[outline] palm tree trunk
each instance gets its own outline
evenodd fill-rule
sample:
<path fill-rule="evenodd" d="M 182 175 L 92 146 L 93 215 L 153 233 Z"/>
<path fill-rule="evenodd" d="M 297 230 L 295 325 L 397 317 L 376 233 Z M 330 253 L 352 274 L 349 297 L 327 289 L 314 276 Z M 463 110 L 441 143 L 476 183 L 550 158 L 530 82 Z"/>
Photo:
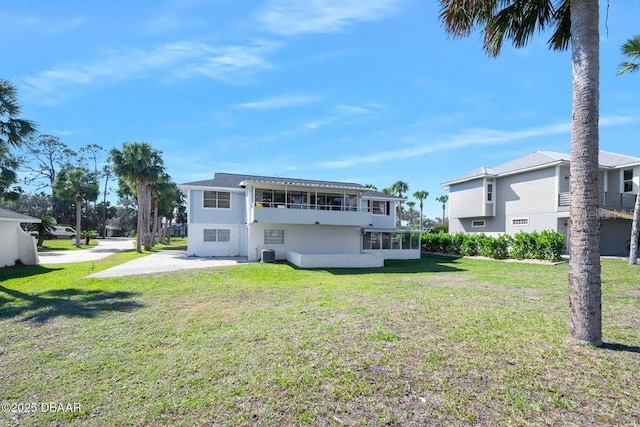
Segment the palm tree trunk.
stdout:
<path fill-rule="evenodd" d="M 423 228 L 423 203 L 421 198 L 420 205 L 420 230 L 424 229 Z"/>
<path fill-rule="evenodd" d="M 152 247 L 151 242 L 150 221 L 151 213 L 151 184 L 146 182 L 145 189 L 145 200 L 144 225 L 143 223 L 144 231 L 144 238 L 143 242 L 145 247 L 145 250 L 149 251 Z"/>
<path fill-rule="evenodd" d="M 137 252 L 142 252 L 142 244 L 144 236 L 144 212 L 146 204 L 145 200 L 146 194 L 146 190 L 145 185 L 143 182 L 136 180 L 136 188 L 138 209 L 137 222 L 137 231 L 136 248 Z"/>
<path fill-rule="evenodd" d="M 599 137 L 598 130 L 599 108 L 599 19 L 598 0 L 583 0 L 570 2 L 571 26 L 573 101 L 571 144 L 571 162 L 570 169 L 571 179 L 569 296 L 570 310 L 570 329 L 572 337 L 579 341 L 602 346 L 601 285 L 599 211 L 598 188 L 599 162 Z"/>
<path fill-rule="evenodd" d="M 158 199 L 157 197 L 153 199 L 153 208 L 154 216 L 153 225 L 153 229 L 150 240 L 151 240 L 151 247 L 155 246 L 156 242 L 156 238 L 158 231 L 159 227 L 158 222 Z"/>
<path fill-rule="evenodd" d="M 75 201 L 76 205 L 76 241 L 75 246 L 80 249 L 81 243 L 81 216 L 82 200 L 77 200 Z"/>
<path fill-rule="evenodd" d="M 446 206 L 443 202 L 442 208 L 443 212 L 442 219 L 442 225 L 444 228 L 445 224 L 445 216 Z"/>
<path fill-rule="evenodd" d="M 633 265 L 637 264 L 638 242 L 638 233 L 639 235 L 638 225 L 640 214 L 640 190 L 636 197 L 634 209 L 631 232 L 630 249 L 629 264 Z"/>

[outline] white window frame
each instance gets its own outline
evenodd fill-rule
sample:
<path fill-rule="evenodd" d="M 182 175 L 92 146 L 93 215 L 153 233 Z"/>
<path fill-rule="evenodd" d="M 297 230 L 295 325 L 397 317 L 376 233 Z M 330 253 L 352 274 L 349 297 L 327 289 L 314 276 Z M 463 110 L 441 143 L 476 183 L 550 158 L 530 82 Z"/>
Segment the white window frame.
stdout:
<path fill-rule="evenodd" d="M 284 245 L 285 243 L 285 230 L 283 229 L 265 229 L 264 232 L 264 244 L 267 245 Z M 273 234 L 269 237 L 272 238 L 276 238 L 277 236 L 278 240 L 280 240 L 279 235 L 281 235 L 281 243 L 280 241 L 276 241 L 270 240 L 268 243 L 268 239 L 267 234 Z"/>
<path fill-rule="evenodd" d="M 530 221 L 529 217 L 519 217 L 515 218 L 511 218 L 511 224 L 512 226 L 521 227 L 528 226 L 530 225 Z M 521 223 L 516 223 L 519 222 Z"/>
<path fill-rule="evenodd" d="M 202 193 L 202 205 L 203 209 L 222 209 L 227 210 L 231 209 L 232 192 L 228 191 L 207 190 L 203 190 Z M 216 194 L 215 201 L 216 199 L 216 206 L 214 207 L 205 206 L 205 193 L 208 193 L 207 192 Z M 229 207 L 219 207 L 219 195 L 220 193 L 224 193 L 229 194 Z"/>
<path fill-rule="evenodd" d="M 203 229 L 203 243 L 209 244 L 210 243 L 230 243 L 231 237 L 230 229 Z M 212 240 L 207 240 L 207 237 L 212 238 Z M 209 236 L 207 236 L 207 232 L 211 232 Z"/>
<path fill-rule="evenodd" d="M 371 213 L 372 215 L 381 216 L 387 216 L 390 214 L 387 210 L 388 201 L 384 200 L 371 200 Z M 382 212 L 383 213 L 375 213 L 374 210 L 374 203 L 381 203 L 383 207 Z"/>
<path fill-rule="evenodd" d="M 486 187 L 486 195 L 485 200 L 486 198 L 486 203 L 493 203 L 495 198 L 494 195 L 495 191 L 495 187 L 494 182 L 487 182 Z M 491 191 L 489 191 L 489 187 L 491 187 Z"/>
<path fill-rule="evenodd" d="M 486 226 L 486 220 L 472 220 L 471 223 L 471 227 L 476 228 L 482 228 Z M 478 225 L 477 223 L 482 223 L 482 225 Z"/>
<path fill-rule="evenodd" d="M 634 168 L 630 168 L 626 169 L 622 169 L 622 192 L 625 193 L 633 193 L 634 181 Z M 627 172 L 630 171 L 631 173 L 631 179 L 625 179 L 624 176 L 625 172 Z M 631 186 L 631 190 L 625 190 L 625 184 L 630 182 Z"/>

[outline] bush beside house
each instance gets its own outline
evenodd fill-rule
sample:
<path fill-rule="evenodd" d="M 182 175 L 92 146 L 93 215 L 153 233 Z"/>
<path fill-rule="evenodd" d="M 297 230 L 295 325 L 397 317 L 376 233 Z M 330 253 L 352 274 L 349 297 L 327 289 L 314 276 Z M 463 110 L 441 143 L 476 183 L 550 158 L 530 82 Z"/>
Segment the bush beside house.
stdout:
<path fill-rule="evenodd" d="M 546 230 L 541 232 L 519 232 L 512 236 L 503 234 L 496 237 L 480 234 L 457 233 L 453 234 L 445 233 L 426 233 L 422 235 L 422 251 L 464 255 L 469 256 L 485 256 L 496 259 L 514 258 L 519 259 L 534 259 L 554 261 L 560 260 L 565 248 L 565 235 L 555 231 Z"/>

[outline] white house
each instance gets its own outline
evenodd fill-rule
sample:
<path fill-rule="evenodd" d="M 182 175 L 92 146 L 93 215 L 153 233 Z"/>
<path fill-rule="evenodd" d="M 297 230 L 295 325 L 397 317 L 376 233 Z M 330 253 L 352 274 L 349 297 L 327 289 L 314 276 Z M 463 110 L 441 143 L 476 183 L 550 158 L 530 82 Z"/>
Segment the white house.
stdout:
<path fill-rule="evenodd" d="M 2 244 L 0 244 L 0 267 L 12 266 L 18 263 L 26 265 L 37 265 L 39 262 L 35 239 L 30 235 L 24 232 L 20 226 L 21 223 L 41 223 L 40 219 L 35 218 L 25 215 L 0 207 L 0 233 Z"/>
<path fill-rule="evenodd" d="M 385 259 L 418 259 L 420 255 L 419 235 L 415 231 L 395 229 L 396 203 L 404 199 L 368 189 L 360 184 L 339 182 L 219 173 L 215 173 L 214 179 L 181 184 L 180 189 L 187 195 L 189 236 L 187 253 L 191 256 L 221 256 L 246 257 L 251 261 L 261 260 L 264 249 L 275 251 L 275 259 L 288 260 L 299 267 L 382 267 Z"/>
<path fill-rule="evenodd" d="M 547 151 L 538 151 L 495 167 L 481 167 L 442 184 L 443 188 L 449 190 L 450 232 L 462 232 L 495 234 L 502 233 L 514 234 L 519 231 L 531 231 L 552 230 L 569 234 L 570 178 L 570 154 Z M 601 254 L 606 255 L 628 255 L 627 247 L 630 235 L 632 212 L 640 182 L 640 158 L 622 154 L 600 151 L 599 164 L 599 183 L 601 230 Z"/>

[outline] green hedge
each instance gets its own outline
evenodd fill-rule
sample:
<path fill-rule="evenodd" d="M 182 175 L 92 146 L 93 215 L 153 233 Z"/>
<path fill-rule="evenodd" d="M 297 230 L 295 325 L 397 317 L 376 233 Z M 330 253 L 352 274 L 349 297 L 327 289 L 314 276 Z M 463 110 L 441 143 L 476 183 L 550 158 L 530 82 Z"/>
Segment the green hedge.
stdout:
<path fill-rule="evenodd" d="M 471 256 L 480 255 L 498 259 L 512 258 L 521 259 L 537 259 L 555 261 L 560 260 L 565 246 L 565 237 L 562 233 L 546 230 L 545 231 L 528 233 L 520 232 L 512 236 L 505 234 L 495 237 L 482 234 L 474 234 L 458 233 L 454 234 L 442 233 L 428 233 L 422 234 L 422 250 L 426 252 L 436 252 L 456 254 Z"/>

